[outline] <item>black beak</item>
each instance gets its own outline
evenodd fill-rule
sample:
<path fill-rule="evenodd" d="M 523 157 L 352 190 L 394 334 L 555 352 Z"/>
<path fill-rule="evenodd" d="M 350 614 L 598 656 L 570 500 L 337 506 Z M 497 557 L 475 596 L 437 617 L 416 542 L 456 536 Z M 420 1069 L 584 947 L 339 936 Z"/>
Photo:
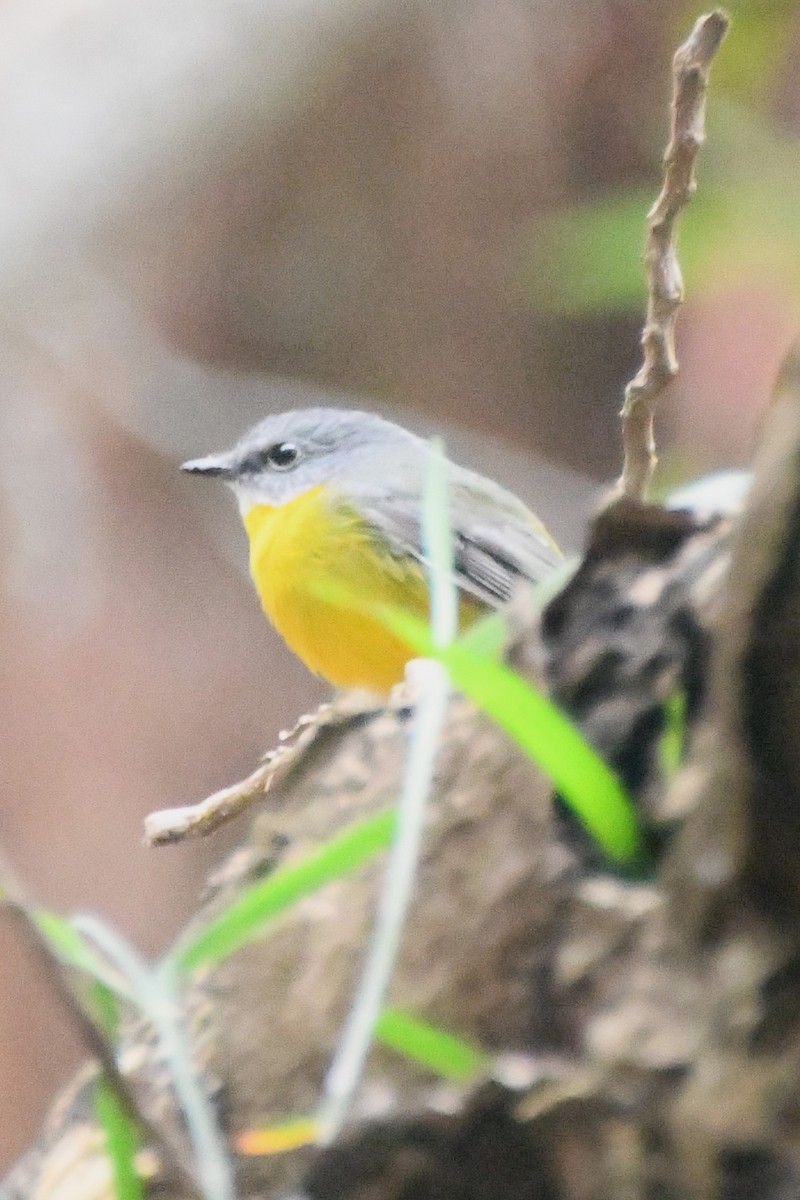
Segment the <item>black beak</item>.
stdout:
<path fill-rule="evenodd" d="M 188 461 L 182 464 L 181 470 L 187 473 L 209 477 L 216 477 L 225 480 L 230 480 L 234 478 L 235 474 L 226 455 L 211 455 L 206 457 Z"/>

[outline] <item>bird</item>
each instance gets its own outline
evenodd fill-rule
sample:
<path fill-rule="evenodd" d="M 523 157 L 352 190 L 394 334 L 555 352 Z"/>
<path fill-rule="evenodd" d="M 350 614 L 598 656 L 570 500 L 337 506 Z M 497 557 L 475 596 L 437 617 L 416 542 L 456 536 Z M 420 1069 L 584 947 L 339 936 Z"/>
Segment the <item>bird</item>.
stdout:
<path fill-rule="evenodd" d="M 265 614 L 288 645 L 310 670 L 339 688 L 361 688 L 384 696 L 404 678 L 406 663 L 416 656 L 414 649 L 380 620 L 376 606 L 391 605 L 427 620 L 430 598 L 421 515 L 432 444 L 404 428 L 369 411 L 314 407 L 270 415 L 244 434 L 230 450 L 185 462 L 182 471 L 223 481 L 233 490 L 249 540 L 250 572 Z M 445 460 L 453 544 L 454 581 L 458 589 L 460 630 L 483 614 L 506 606 L 519 580 L 539 582 L 562 560 L 560 550 L 538 518 L 516 496 L 480 474 Z M 348 605 L 342 596 L 370 601 Z"/>

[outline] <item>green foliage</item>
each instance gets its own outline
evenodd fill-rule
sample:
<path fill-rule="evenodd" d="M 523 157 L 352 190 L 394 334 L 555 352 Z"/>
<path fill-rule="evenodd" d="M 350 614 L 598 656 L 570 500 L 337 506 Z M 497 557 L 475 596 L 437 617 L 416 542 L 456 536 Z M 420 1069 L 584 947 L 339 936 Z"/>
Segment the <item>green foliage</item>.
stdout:
<path fill-rule="evenodd" d="M 684 690 L 677 690 L 663 705 L 664 727 L 658 745 L 658 759 L 663 778 L 667 781 L 672 779 L 682 764 L 685 751 L 687 720 L 687 699 Z"/>
<path fill-rule="evenodd" d="M 400 609 L 375 603 L 326 585 L 325 598 L 381 620 L 394 634 L 416 649 L 420 656 L 434 658 L 446 665 L 454 686 L 470 698 L 516 741 L 523 751 L 549 775 L 562 797 L 611 861 L 638 869 L 646 866 L 646 853 L 635 810 L 615 774 L 562 712 L 548 699 L 492 655 L 487 658 L 479 641 L 477 651 L 468 635 L 440 649 L 435 646 L 427 623 Z"/>
<path fill-rule="evenodd" d="M 23 898 L 16 888 L 5 886 L 0 880 L 0 889 L 6 903 L 14 907 L 20 919 L 28 923 L 33 935 L 41 937 L 56 959 L 76 973 L 89 986 L 73 989 L 74 1001 L 109 1042 L 116 1038 L 119 1022 L 119 1000 L 131 998 L 131 991 L 126 980 L 100 955 L 73 922 L 55 913 L 34 907 Z M 117 1092 L 113 1080 L 102 1073 L 96 1081 L 93 1098 L 95 1114 L 105 1135 L 107 1152 L 112 1166 L 116 1200 L 143 1200 L 144 1188 L 135 1166 L 135 1156 L 140 1144 L 140 1132 Z"/>
<path fill-rule="evenodd" d="M 178 943 L 169 959 L 181 970 L 191 970 L 203 965 L 214 965 L 245 944 L 260 932 L 264 925 L 304 897 L 310 895 L 332 880 L 352 872 L 390 845 L 396 822 L 395 810 L 381 811 L 352 825 L 295 864 L 279 868 L 263 880 L 253 885 L 216 918 L 196 933 Z"/>
<path fill-rule="evenodd" d="M 382 607 L 382 617 L 390 628 L 417 648 L 421 654 L 435 657 L 447 667 L 455 687 L 467 695 L 518 743 L 529 757 L 549 775 L 562 797 L 605 853 L 614 861 L 631 865 L 644 863 L 645 852 L 636 814 L 617 777 L 564 714 L 549 700 L 504 664 L 477 654 L 467 645 L 457 642 L 439 651 L 433 646 L 426 626 L 407 614 Z"/>
<path fill-rule="evenodd" d="M 713 67 L 706 121 L 707 138 L 698 163 L 699 190 L 681 221 L 679 244 L 681 267 L 694 297 L 756 282 L 779 291 L 800 313 L 800 143 L 781 129 L 774 117 L 774 106 L 796 36 L 797 12 L 795 0 L 736 0 L 726 6 L 732 15 L 732 32 Z M 657 141 L 652 139 L 652 184 L 614 192 L 537 216 L 518 258 L 516 285 L 526 303 L 540 312 L 580 315 L 642 310 L 646 294 L 642 258 L 645 241 L 645 217 L 662 183 Z M 674 27 L 674 44 L 684 38 L 700 11 L 687 5 Z"/>
<path fill-rule="evenodd" d="M 724 6 L 732 19 L 732 33 L 713 68 L 713 97 L 729 97 L 757 111 L 767 112 L 772 104 L 792 47 L 797 11 L 796 0 L 730 0 Z M 696 18 L 699 10 L 695 4 L 687 4 L 674 28 L 674 39 L 676 45 Z"/>
<path fill-rule="evenodd" d="M 234 1200 L 235 1192 L 232 1165 L 228 1156 L 225 1138 L 218 1126 L 214 1109 L 200 1081 L 194 1060 L 189 1032 L 182 1018 L 178 979 L 170 960 L 155 968 L 144 960 L 130 943 L 105 922 L 90 914 L 81 914 L 73 918 L 76 928 L 118 970 L 128 983 L 135 1004 L 152 1025 L 161 1058 L 168 1072 L 171 1086 L 182 1112 L 194 1159 L 193 1166 L 199 1192 L 205 1200 Z"/>
<path fill-rule="evenodd" d="M 761 143 L 753 155 L 762 163 L 757 178 L 715 187 L 709 179 L 684 218 L 680 234 L 680 256 L 685 277 L 691 279 L 692 295 L 708 294 L 736 284 L 744 277 L 760 279 L 765 286 L 779 287 L 795 304 L 800 290 L 800 149 L 783 145 L 777 154 Z M 641 193 L 615 194 L 541 218 L 522 257 L 519 283 L 524 296 L 537 309 L 563 315 L 589 315 L 599 312 L 641 311 L 646 297 L 641 268 L 644 217 L 654 197 Z"/>
<path fill-rule="evenodd" d="M 538 310 L 563 315 L 584 314 L 641 309 L 646 297 L 641 265 L 644 219 L 654 197 L 638 192 L 611 195 L 539 216 L 529 239 L 521 250 L 517 286 L 525 300 Z"/>
<path fill-rule="evenodd" d="M 376 1025 L 376 1037 L 381 1043 L 426 1068 L 442 1078 L 463 1082 L 488 1069 L 489 1061 L 484 1052 L 471 1043 L 416 1017 L 404 1010 L 393 1008 L 388 1008 L 383 1011 Z"/>
<path fill-rule="evenodd" d="M 140 1138 L 134 1122 L 130 1118 L 112 1084 L 101 1074 L 95 1086 L 93 1099 L 95 1115 L 105 1134 L 106 1148 L 113 1169 L 115 1200 L 144 1200 L 145 1192 L 143 1182 L 136 1169 L 135 1157 L 140 1145 Z"/>
<path fill-rule="evenodd" d="M 111 1003 L 114 996 L 131 999 L 130 988 L 121 974 L 117 972 L 99 955 L 70 920 L 51 911 L 37 909 L 29 911 L 28 916 L 34 923 L 54 954 L 64 965 L 69 966 L 84 974 L 96 983 L 99 1009 L 106 1016 L 100 1023 L 107 1029 L 106 1019 L 116 1025 L 116 1004 L 112 1013 Z"/>
<path fill-rule="evenodd" d="M 376 1041 L 441 1078 L 456 1083 L 467 1083 L 479 1076 L 490 1074 L 491 1060 L 480 1048 L 468 1041 L 417 1017 L 403 1009 L 388 1007 L 381 1012 L 375 1024 L 374 1034 Z M 292 1118 L 266 1127 L 247 1130 L 237 1136 L 236 1147 L 242 1153 L 249 1155 L 272 1155 L 286 1152 L 319 1139 L 324 1130 L 324 1120 L 318 1115 Z"/>

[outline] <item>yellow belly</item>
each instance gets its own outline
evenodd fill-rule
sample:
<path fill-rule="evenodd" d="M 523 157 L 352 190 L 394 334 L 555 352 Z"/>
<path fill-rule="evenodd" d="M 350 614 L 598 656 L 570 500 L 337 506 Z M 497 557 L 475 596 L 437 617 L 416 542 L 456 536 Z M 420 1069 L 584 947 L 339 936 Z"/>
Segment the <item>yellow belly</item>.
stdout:
<path fill-rule="evenodd" d="M 429 611 L 429 595 L 424 576 L 414 559 L 399 561 L 377 551 L 366 526 L 352 510 L 327 502 L 325 487 L 317 487 L 281 507 L 255 505 L 243 517 L 250 541 L 250 571 L 267 616 L 290 647 L 310 669 L 338 686 L 363 687 L 383 694 L 403 678 L 405 665 L 415 652 L 370 617 L 319 597 L 327 581 L 340 591 L 399 607 L 427 619 Z M 473 617 L 478 609 L 470 606 Z"/>

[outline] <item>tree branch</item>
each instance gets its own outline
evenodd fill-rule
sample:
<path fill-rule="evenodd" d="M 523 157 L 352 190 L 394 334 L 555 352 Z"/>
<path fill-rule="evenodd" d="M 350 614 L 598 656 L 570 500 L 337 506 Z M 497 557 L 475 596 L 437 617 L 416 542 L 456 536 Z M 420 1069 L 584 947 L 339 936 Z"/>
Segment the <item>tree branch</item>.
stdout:
<path fill-rule="evenodd" d="M 699 18 L 688 40 L 677 49 L 673 61 L 673 89 L 671 135 L 664 157 L 664 180 L 661 192 L 648 215 L 648 235 L 645 256 L 648 284 L 648 306 L 642 338 L 643 364 L 626 388 L 622 417 L 624 467 L 618 489 L 629 498 L 643 500 L 657 461 L 652 430 L 656 401 L 677 372 L 674 338 L 677 313 L 683 299 L 683 283 L 676 250 L 676 222 L 681 211 L 687 206 L 696 188 L 695 166 L 698 151 L 704 140 L 705 106 L 711 63 L 730 25 L 726 13 L 718 10 Z"/>

